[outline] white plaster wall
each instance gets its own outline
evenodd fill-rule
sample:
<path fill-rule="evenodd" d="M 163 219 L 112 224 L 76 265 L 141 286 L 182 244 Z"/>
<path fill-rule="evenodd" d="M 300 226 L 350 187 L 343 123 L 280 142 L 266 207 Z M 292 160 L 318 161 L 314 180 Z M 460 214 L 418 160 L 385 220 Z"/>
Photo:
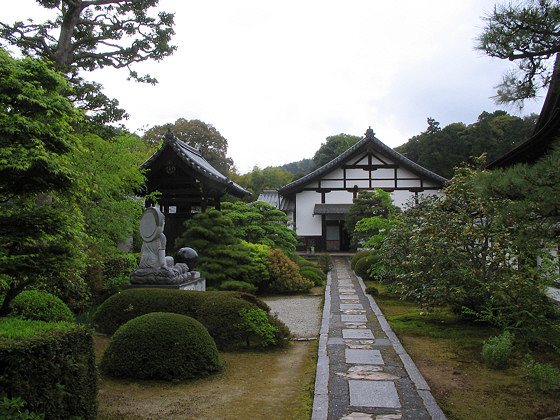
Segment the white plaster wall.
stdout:
<path fill-rule="evenodd" d="M 353 195 L 351 192 L 345 191 L 333 191 L 327 194 L 326 193 L 325 202 L 328 204 L 352 204 L 353 202 Z"/>
<path fill-rule="evenodd" d="M 378 169 L 374 171 L 372 171 L 372 179 L 389 178 L 394 179 L 394 169 L 386 168 L 388 169 Z M 367 175 L 367 172 L 364 173 Z"/>
<path fill-rule="evenodd" d="M 315 204 L 321 202 L 321 195 L 313 191 L 304 191 L 296 194 L 296 234 L 303 236 L 319 236 L 322 234 L 321 219 L 321 215 L 313 215 L 314 208 Z"/>
<path fill-rule="evenodd" d="M 392 193 L 391 196 L 393 200 L 393 204 L 403 209 L 406 207 L 405 205 L 409 199 L 413 198 L 416 194 L 413 192 L 408 191 L 404 190 L 397 190 Z"/>

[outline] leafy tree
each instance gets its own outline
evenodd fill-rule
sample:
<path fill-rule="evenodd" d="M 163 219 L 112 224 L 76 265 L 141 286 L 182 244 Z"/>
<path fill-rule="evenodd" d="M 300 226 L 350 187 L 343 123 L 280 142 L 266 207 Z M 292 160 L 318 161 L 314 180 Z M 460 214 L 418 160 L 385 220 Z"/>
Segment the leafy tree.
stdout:
<path fill-rule="evenodd" d="M 17 47 L 24 55 L 41 59 L 54 63 L 55 68 L 67 75 L 74 90 L 72 94 L 75 102 L 87 110 L 95 110 L 98 122 L 116 121 L 124 117 L 124 111 L 117 108 L 118 102 L 110 99 L 100 92 L 102 85 L 86 81 L 78 74 L 81 70 L 90 71 L 106 67 L 121 68 L 128 68 L 130 77 L 138 81 L 156 83 L 157 81 L 149 75 L 141 76 L 130 67 L 135 63 L 151 59 L 158 61 L 172 54 L 176 47 L 169 44 L 173 31 L 173 13 L 159 12 L 157 18 L 150 16 L 149 11 L 158 4 L 158 0 L 36 0 L 41 7 L 57 10 L 57 16 L 42 23 L 18 21 L 12 24 L 0 23 L 0 36 L 8 44 Z"/>
<path fill-rule="evenodd" d="M 181 237 L 176 240 L 176 248 L 188 246 L 196 250 L 199 255 L 199 268 L 203 276 L 205 276 L 209 286 L 218 287 L 222 282 L 231 280 L 242 281 L 247 281 L 247 273 L 250 269 L 251 260 L 249 248 L 243 245 L 240 239 L 235 236 L 232 221 L 217 210 L 212 209 L 204 213 L 197 214 L 191 219 L 185 222 L 185 231 Z"/>
<path fill-rule="evenodd" d="M 297 242 L 297 236 L 294 230 L 290 229 L 287 225 L 289 220 L 286 214 L 269 204 L 262 202 L 255 202 L 248 204 L 241 202 L 234 203 L 222 203 L 222 213 L 233 222 L 235 236 L 251 243 L 268 245 L 271 248 L 281 249 L 286 255 L 291 255 L 295 250 Z"/>
<path fill-rule="evenodd" d="M 80 117 L 67 99 L 59 94 L 65 84 L 64 79 L 42 62 L 32 59 L 16 60 L 0 49 L 0 144 L 0 291 L 4 297 L 0 312 L 0 316 L 5 316 L 9 311 L 9 303 L 26 287 L 36 282 L 80 270 L 82 260 L 80 238 L 81 219 L 79 210 L 70 204 L 65 204 L 63 197 L 71 188 L 75 174 L 67 167 L 65 160 L 74 147 L 70 124 Z"/>
<path fill-rule="evenodd" d="M 400 216 L 401 224 L 394 228 L 384 242 L 382 252 L 383 264 L 390 268 L 392 276 L 384 276 L 400 292 L 425 307 L 432 308 L 449 305 L 456 312 L 464 316 L 485 320 L 500 328 L 520 329 L 528 341 L 537 340 L 549 324 L 546 318 L 553 313 L 552 304 L 544 294 L 546 287 L 553 279 L 556 265 L 552 263 L 547 240 L 550 223 L 532 216 L 529 208 L 522 209 L 506 198 L 490 195 L 485 187 L 489 173 L 468 167 L 458 168 L 456 174 L 444 190 L 446 196 L 431 196 L 424 199 L 420 204 L 410 208 Z"/>
<path fill-rule="evenodd" d="M 81 174 L 73 188 L 74 197 L 85 219 L 85 230 L 89 250 L 94 252 L 90 256 L 96 255 L 100 257 L 109 256 L 115 252 L 119 241 L 132 237 L 137 228 L 143 209 L 142 203 L 133 199 L 136 193 L 142 189 L 145 179 L 139 167 L 143 160 L 143 154 L 137 149 L 141 139 L 131 135 L 122 135 L 109 141 L 93 134 L 81 135 L 79 145 L 70 153 L 69 166 L 73 172 Z"/>
<path fill-rule="evenodd" d="M 394 149 L 421 166 L 449 179 L 453 176 L 454 168 L 464 163 L 474 163 L 473 157 L 479 156 L 486 153 L 488 161 L 493 161 L 526 140 L 532 132 L 538 116 L 534 114 L 521 118 L 509 115 L 504 111 L 496 111 L 492 113 L 483 112 L 475 123 L 468 125 L 461 123 L 453 123 L 441 129 L 438 122 L 428 117 L 428 128 L 420 134 L 411 138 L 408 142 Z"/>
<path fill-rule="evenodd" d="M 256 201 L 263 190 L 272 189 L 276 189 L 287 184 L 293 180 L 293 175 L 285 170 L 277 167 L 268 167 L 264 169 L 261 169 L 255 166 L 252 171 L 246 174 L 232 176 L 232 179 L 240 185 L 252 192 L 252 196 L 248 199 Z"/>
<path fill-rule="evenodd" d="M 509 2 L 505 4 L 495 6 L 493 12 L 485 17 L 485 27 L 478 39 L 477 48 L 490 56 L 517 62 L 517 70 L 513 70 L 505 74 L 502 82 L 498 87 L 496 99 L 498 103 L 521 102 L 525 99 L 535 97 L 540 89 L 549 86 L 553 76 L 553 67 L 550 61 L 556 55 L 556 63 L 554 67 L 559 67 L 558 54 L 560 50 L 560 5 L 557 0 L 526 0 L 522 2 Z"/>
<path fill-rule="evenodd" d="M 330 136 L 326 138 L 326 142 L 321 144 L 321 146 L 317 151 L 313 157 L 314 169 L 321 167 L 335 158 L 359 141 L 361 137 L 341 133 L 341 134 Z"/>
<path fill-rule="evenodd" d="M 372 216 L 374 217 L 365 218 L 358 221 L 355 226 L 353 237 L 356 242 L 362 244 L 362 247 L 369 248 L 379 249 L 387 236 L 390 230 L 399 223 L 394 219 L 389 219 L 382 216 Z"/>
<path fill-rule="evenodd" d="M 355 199 L 350 209 L 345 216 L 345 229 L 352 235 L 355 231 L 356 226 L 360 220 L 373 217 L 382 217 L 386 219 L 393 219 L 401 210 L 392 203 L 391 195 L 387 192 L 376 188 L 374 191 L 361 191 Z M 351 245 L 357 248 L 360 235 L 352 236 Z"/>
<path fill-rule="evenodd" d="M 227 176 L 232 171 L 233 165 L 233 160 L 227 157 L 228 142 L 213 125 L 205 123 L 199 120 L 187 120 L 181 117 L 172 124 L 155 126 L 146 131 L 143 137 L 144 142 L 153 153 L 161 143 L 164 135 L 170 129 L 176 137 L 193 147 L 199 149 L 204 158 L 215 168 L 220 172 Z"/>

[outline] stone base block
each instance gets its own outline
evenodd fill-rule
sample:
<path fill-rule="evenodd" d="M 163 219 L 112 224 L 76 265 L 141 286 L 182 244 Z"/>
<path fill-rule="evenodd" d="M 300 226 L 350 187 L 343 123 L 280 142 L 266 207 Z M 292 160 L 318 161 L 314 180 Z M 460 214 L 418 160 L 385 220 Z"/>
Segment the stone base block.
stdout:
<path fill-rule="evenodd" d="M 185 290 L 206 291 L 206 281 L 204 277 L 196 277 L 186 282 L 178 284 L 131 284 L 124 286 L 124 289 L 151 288 L 174 289 Z"/>

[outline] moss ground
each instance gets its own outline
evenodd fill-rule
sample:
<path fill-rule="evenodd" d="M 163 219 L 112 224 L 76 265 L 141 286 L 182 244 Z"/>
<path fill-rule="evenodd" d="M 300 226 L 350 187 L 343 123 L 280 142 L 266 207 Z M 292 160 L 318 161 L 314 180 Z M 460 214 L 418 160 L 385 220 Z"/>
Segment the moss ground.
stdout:
<path fill-rule="evenodd" d="M 395 332 L 431 387 L 434 396 L 449 420 L 468 419 L 540 419 L 560 415 L 560 395 L 556 393 L 546 393 L 537 390 L 528 381 L 521 363 L 526 353 L 519 350 L 511 356 L 509 368 L 502 370 L 492 370 L 485 367 L 481 354 L 483 341 L 497 334 L 496 330 L 483 325 L 461 321 L 451 314 L 445 311 L 433 314 L 425 314 L 412 303 L 403 301 L 389 294 L 378 284 L 367 282 L 380 288 L 381 295 L 375 298 Z M 550 350 L 532 353 L 535 358 L 560 366 L 560 354 Z"/>
<path fill-rule="evenodd" d="M 294 342 L 287 348 L 269 352 L 219 353 L 224 369 L 219 373 L 204 379 L 175 384 L 149 381 L 119 381 L 104 377 L 100 378 L 99 399 L 99 420 L 127 419 L 310 419 L 312 406 L 317 346 L 317 342 Z M 98 360 L 109 341 L 109 337 L 97 336 L 95 341 Z"/>

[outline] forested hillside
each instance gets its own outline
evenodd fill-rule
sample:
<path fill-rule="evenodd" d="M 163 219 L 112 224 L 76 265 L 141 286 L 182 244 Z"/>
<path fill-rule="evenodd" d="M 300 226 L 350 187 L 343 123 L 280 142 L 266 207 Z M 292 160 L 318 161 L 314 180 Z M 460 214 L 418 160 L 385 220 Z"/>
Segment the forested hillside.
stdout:
<path fill-rule="evenodd" d="M 453 123 L 441 128 L 439 123 L 432 118 L 428 118 L 428 128 L 423 132 L 409 139 L 406 143 L 394 149 L 416 163 L 446 178 L 451 178 L 455 167 L 464 162 L 472 162 L 472 157 L 477 157 L 487 153 L 486 161 L 490 163 L 527 139 L 531 134 L 538 116 L 534 114 L 521 118 L 509 115 L 506 111 L 496 111 L 492 113 L 483 112 L 475 123 L 468 125 L 461 123 Z"/>

